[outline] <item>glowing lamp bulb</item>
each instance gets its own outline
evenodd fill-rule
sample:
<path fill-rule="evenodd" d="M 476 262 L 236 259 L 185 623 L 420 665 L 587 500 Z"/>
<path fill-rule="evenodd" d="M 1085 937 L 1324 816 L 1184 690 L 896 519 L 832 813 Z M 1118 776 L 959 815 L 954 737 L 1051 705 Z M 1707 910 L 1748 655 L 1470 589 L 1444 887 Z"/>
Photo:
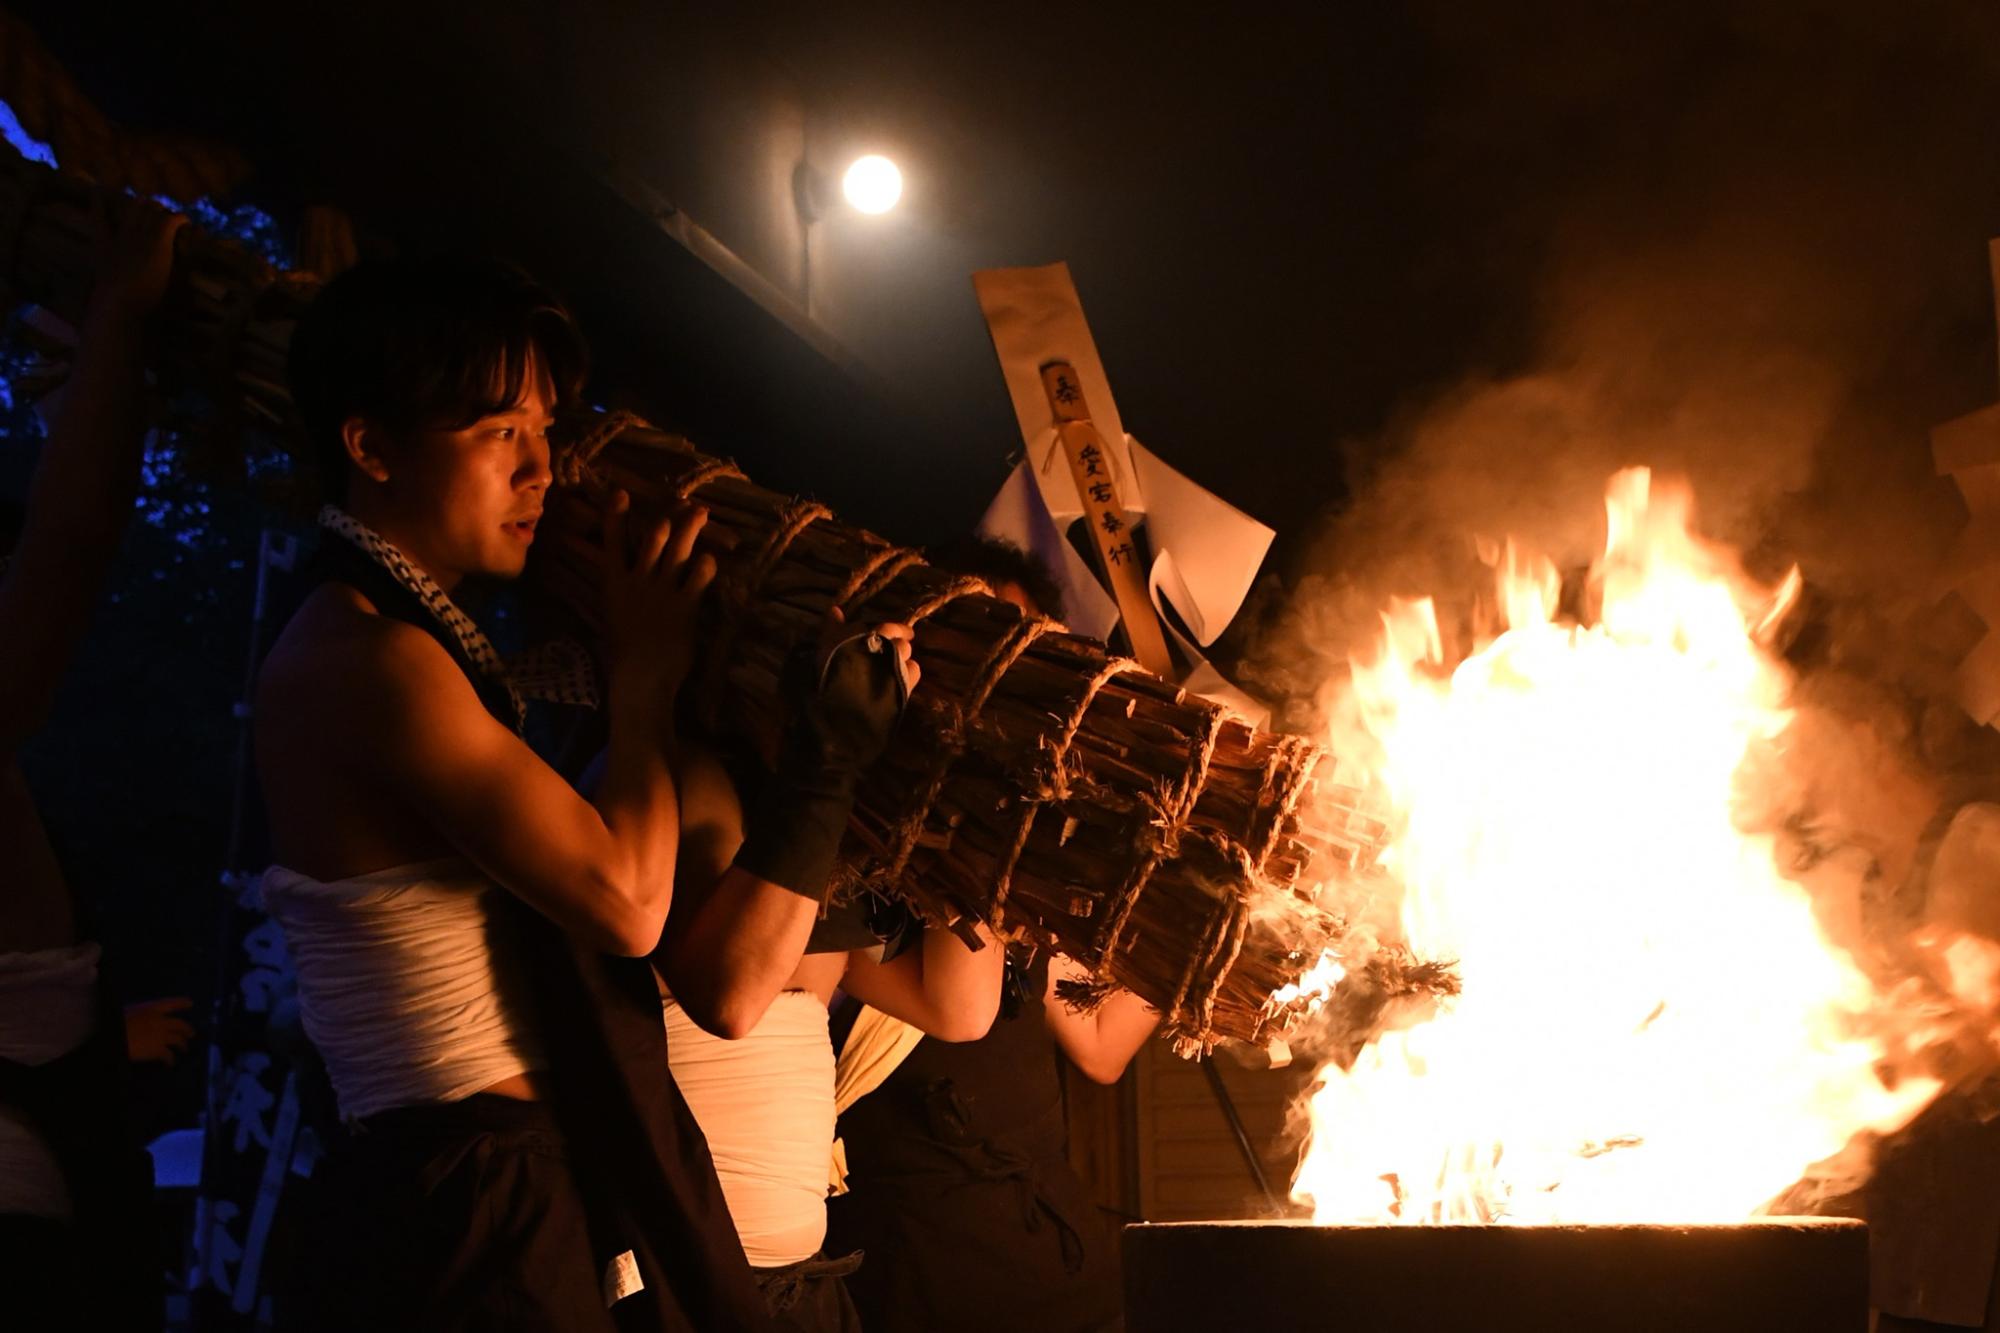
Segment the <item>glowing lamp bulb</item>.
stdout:
<path fill-rule="evenodd" d="M 885 157 L 871 154 L 858 158 L 846 171 L 842 183 L 843 196 L 858 211 L 870 214 L 884 213 L 895 206 L 902 192 L 902 177 L 897 165 Z"/>

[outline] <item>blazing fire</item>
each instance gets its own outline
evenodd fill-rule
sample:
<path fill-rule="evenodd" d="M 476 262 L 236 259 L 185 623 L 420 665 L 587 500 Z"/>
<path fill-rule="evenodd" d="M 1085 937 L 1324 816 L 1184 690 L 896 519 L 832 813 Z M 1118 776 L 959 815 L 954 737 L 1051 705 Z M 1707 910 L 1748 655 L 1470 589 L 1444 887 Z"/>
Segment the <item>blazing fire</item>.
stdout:
<path fill-rule="evenodd" d="M 1323 1223 L 1734 1221 L 1746 1218 L 1863 1130 L 1888 1131 L 1910 1120 L 1939 1090 L 1930 1079 L 1885 1084 L 1874 1017 L 1885 1001 L 1848 956 L 1822 938 L 1805 890 L 1781 874 L 1771 837 L 1741 828 L 1748 758 L 1785 740 L 1790 674 L 1763 642 L 1799 592 L 1796 572 L 1775 590 L 1753 583 L 1729 554 L 1690 531 L 1689 500 L 1634 468 L 1611 480 L 1608 541 L 1588 585 L 1583 623 L 1558 611 L 1562 580 L 1550 563 L 1496 551 L 1499 631 L 1448 672 L 1431 602 L 1394 605 L 1376 661 L 1356 665 L 1343 709 L 1345 754 L 1364 746 L 1397 822 L 1386 868 L 1404 886 L 1403 927 L 1417 955 L 1458 960 L 1464 991 L 1431 1019 L 1380 1036 L 1347 1070 L 1328 1065 L 1311 1099 L 1311 1140 L 1293 1189 Z"/>

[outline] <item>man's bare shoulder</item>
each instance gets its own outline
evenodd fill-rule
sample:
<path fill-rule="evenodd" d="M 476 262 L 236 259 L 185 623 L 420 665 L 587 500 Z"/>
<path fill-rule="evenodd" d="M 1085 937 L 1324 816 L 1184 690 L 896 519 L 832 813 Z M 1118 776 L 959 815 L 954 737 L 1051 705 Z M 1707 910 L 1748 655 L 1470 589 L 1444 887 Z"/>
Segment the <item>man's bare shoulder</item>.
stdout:
<path fill-rule="evenodd" d="M 346 704 L 367 705 L 367 714 L 420 695 L 472 693 L 457 665 L 434 637 L 412 625 L 380 615 L 359 592 L 330 583 L 311 593 L 273 644 L 259 673 L 257 705 L 259 714 L 299 712 L 337 723 L 356 720 Z"/>

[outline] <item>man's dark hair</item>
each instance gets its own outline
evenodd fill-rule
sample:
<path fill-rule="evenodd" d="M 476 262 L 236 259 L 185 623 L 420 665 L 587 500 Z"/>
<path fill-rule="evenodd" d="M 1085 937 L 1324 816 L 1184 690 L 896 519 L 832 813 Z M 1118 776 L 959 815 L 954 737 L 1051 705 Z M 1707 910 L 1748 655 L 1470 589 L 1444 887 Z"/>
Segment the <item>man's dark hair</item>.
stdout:
<path fill-rule="evenodd" d="M 538 362 L 550 376 L 558 403 L 569 403 L 578 395 L 588 369 L 588 350 L 569 313 L 553 295 L 519 270 L 500 261 L 464 258 L 401 258 L 363 263 L 333 279 L 312 302 L 290 341 L 289 378 L 326 493 L 337 500 L 348 490 L 349 462 L 339 433 L 344 421 L 361 416 L 392 431 L 463 428 L 520 402 L 531 362 Z"/>
<path fill-rule="evenodd" d="M 1065 616 L 1061 588 L 1040 559 L 1016 544 L 999 538 L 976 536 L 958 540 L 929 553 L 930 563 L 955 573 L 982 577 L 992 584 L 1013 583 L 1020 587 L 1041 614 L 1060 620 Z"/>

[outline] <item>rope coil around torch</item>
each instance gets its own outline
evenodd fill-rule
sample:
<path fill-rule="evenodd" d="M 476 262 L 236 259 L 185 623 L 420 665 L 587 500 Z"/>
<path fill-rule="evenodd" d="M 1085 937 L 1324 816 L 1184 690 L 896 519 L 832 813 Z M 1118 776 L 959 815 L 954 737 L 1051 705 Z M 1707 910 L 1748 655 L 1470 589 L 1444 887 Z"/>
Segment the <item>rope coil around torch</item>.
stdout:
<path fill-rule="evenodd" d="M 730 461 L 723 459 L 708 459 L 698 465 L 674 484 L 673 493 L 677 499 L 686 502 L 696 500 L 695 492 L 716 480 L 747 480 L 744 474 Z"/>
<path fill-rule="evenodd" d="M 608 413 L 590 430 L 563 450 L 552 469 L 557 485 L 577 486 L 598 481 L 593 465 L 599 454 L 613 439 L 634 427 L 644 427 L 648 424 L 637 415 L 626 411 L 613 411 Z"/>
<path fill-rule="evenodd" d="M 886 544 L 860 565 L 835 594 L 832 604 L 851 617 L 853 608 L 865 604 L 885 589 L 906 569 L 923 561 L 915 550 Z"/>
<path fill-rule="evenodd" d="M 975 676 L 973 688 L 962 703 L 952 704 L 950 718 L 939 731 L 939 747 L 919 800 L 906 812 L 895 833 L 888 858 L 876 877 L 892 882 L 903 874 L 953 764 L 962 756 L 968 731 L 1008 669 L 1012 667 L 1036 640 L 1055 626 L 1055 622 L 1044 617 L 1025 618 L 992 649 Z"/>

